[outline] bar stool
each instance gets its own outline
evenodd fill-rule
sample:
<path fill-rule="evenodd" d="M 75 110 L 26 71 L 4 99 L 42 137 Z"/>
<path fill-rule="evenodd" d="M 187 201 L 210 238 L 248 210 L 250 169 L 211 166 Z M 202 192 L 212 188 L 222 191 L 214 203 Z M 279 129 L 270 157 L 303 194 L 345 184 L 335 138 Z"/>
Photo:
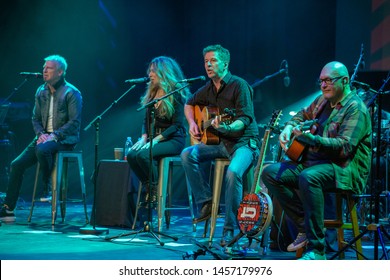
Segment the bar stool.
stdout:
<path fill-rule="evenodd" d="M 86 224 L 90 223 L 89 222 L 86 203 L 86 190 L 84 176 L 84 171 L 82 157 L 82 151 L 59 151 L 55 157 L 55 165 L 51 175 L 52 181 L 52 199 L 51 203 L 52 213 L 52 224 L 54 226 L 57 214 L 58 204 L 60 204 L 60 208 L 61 212 L 62 222 L 64 222 L 66 211 L 66 202 L 81 202 L 83 203 L 86 220 Z M 68 164 L 70 159 L 76 159 L 78 166 L 80 179 L 81 191 L 81 199 L 67 200 L 68 180 Z M 38 162 L 37 166 L 32 199 L 32 202 L 28 219 L 28 222 L 31 222 L 32 215 L 36 200 L 36 194 L 40 169 L 40 165 Z"/>
<path fill-rule="evenodd" d="M 168 213 L 169 210 L 189 210 L 192 222 L 194 218 L 192 194 L 192 191 L 189 185 L 190 184 L 186 184 L 187 188 L 187 192 L 189 204 L 188 206 L 176 207 L 171 206 L 172 190 L 173 166 L 181 166 L 181 160 L 180 156 L 171 156 L 169 157 L 164 157 L 159 160 L 159 174 L 157 191 L 158 199 L 157 213 L 158 219 L 158 231 L 162 230 L 163 221 L 165 217 L 166 227 L 169 228 L 170 221 L 170 217 Z M 141 182 L 138 190 L 137 205 L 135 215 L 133 223 L 132 229 L 135 229 L 135 225 L 137 220 L 138 211 L 141 206 L 140 199 L 142 191 L 142 187 Z M 196 232 L 196 225 L 197 224 L 193 223 L 193 231 Z M 168 197 L 168 207 L 166 207 L 167 195 Z"/>
<path fill-rule="evenodd" d="M 203 237 L 205 238 L 207 234 L 209 222 L 210 224 L 210 229 L 209 242 L 212 242 L 213 237 L 215 231 L 216 221 L 218 217 L 218 213 L 220 201 L 220 196 L 223 183 L 223 180 L 225 169 L 230 163 L 230 160 L 226 158 L 218 158 L 213 161 L 214 166 L 213 187 L 213 191 L 212 206 L 210 219 L 206 220 L 205 223 Z"/>
<path fill-rule="evenodd" d="M 356 204 L 357 204 L 352 192 L 345 190 L 336 190 L 330 192 L 335 193 L 336 197 L 336 215 L 335 219 L 324 219 L 324 228 L 333 228 L 337 229 L 338 249 L 341 250 L 347 243 L 344 239 L 344 229 L 352 229 L 353 235 L 355 239 L 360 233 L 358 220 L 357 215 Z M 356 254 L 358 260 L 363 260 L 362 249 L 362 244 L 360 239 L 358 239 L 355 244 L 355 248 Z M 344 219 L 343 214 L 343 199 L 345 199 L 348 213 L 350 217 L 350 221 L 348 222 Z M 296 251 L 296 258 L 300 258 L 304 252 L 305 248 L 301 248 Z M 345 257 L 344 251 L 339 254 L 339 259 L 344 259 Z"/>
<path fill-rule="evenodd" d="M 170 224 L 170 219 L 169 210 L 190 210 L 191 221 L 194 221 L 194 216 L 192 195 L 192 191 L 190 185 L 186 183 L 188 200 L 189 202 L 188 206 L 184 206 L 172 207 L 172 188 L 173 168 L 176 164 L 176 166 L 182 166 L 180 156 L 175 156 L 171 157 L 165 157 L 160 159 L 159 164 L 159 172 L 158 195 L 158 230 L 161 231 L 164 217 L 168 229 Z M 196 230 L 196 224 L 192 223 L 194 233 Z M 166 207 L 167 196 L 168 194 L 168 207 Z"/>
<path fill-rule="evenodd" d="M 220 202 L 220 197 L 222 188 L 225 169 L 230 163 L 230 160 L 226 158 L 216 158 L 213 163 L 214 167 L 213 186 L 213 190 L 212 207 L 210 219 L 206 220 L 205 224 L 204 229 L 203 237 L 206 237 L 209 223 L 210 223 L 210 228 L 209 243 L 211 244 L 214 236 L 216 225 L 216 221 L 218 217 L 218 213 Z M 253 183 L 253 168 L 252 166 L 244 177 L 243 187 L 244 186 L 248 187 L 243 190 L 245 196 L 249 192 L 251 187 Z"/>

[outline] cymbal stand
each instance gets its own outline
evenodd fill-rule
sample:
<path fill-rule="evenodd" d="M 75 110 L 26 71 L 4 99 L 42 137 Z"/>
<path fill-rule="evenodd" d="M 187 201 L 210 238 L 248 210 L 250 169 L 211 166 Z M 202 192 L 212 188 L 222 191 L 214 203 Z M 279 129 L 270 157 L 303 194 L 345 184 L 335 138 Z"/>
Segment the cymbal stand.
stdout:
<path fill-rule="evenodd" d="M 154 105 L 158 102 L 177 92 L 178 92 L 184 88 L 189 86 L 189 84 L 185 84 L 185 85 L 159 98 L 154 99 L 137 109 L 137 112 L 147 108 L 148 118 L 148 137 L 150 145 L 149 146 L 149 184 L 153 181 L 153 157 L 152 142 L 154 137 L 155 115 Z M 152 219 L 152 206 L 151 199 L 149 199 L 148 202 L 148 220 L 144 224 L 144 226 L 141 230 L 137 231 L 110 237 L 106 237 L 105 240 L 111 240 L 120 237 L 135 235 L 142 233 L 148 233 L 158 241 L 161 246 L 164 246 L 164 244 L 158 236 L 159 235 L 173 239 L 175 241 L 179 240 L 177 237 L 171 236 L 161 232 L 153 230 Z M 150 184 L 149 186 L 148 190 L 149 198 L 153 197 L 152 196 L 152 188 Z"/>

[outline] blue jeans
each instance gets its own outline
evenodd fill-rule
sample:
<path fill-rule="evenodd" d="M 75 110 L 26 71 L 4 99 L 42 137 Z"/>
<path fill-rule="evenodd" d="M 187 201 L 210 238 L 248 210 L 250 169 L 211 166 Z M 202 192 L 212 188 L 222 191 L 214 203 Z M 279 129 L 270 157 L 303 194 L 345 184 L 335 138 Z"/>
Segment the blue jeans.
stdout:
<path fill-rule="evenodd" d="M 17 158 L 12 161 L 10 171 L 9 181 L 6 194 L 5 203 L 10 210 L 14 210 L 18 199 L 22 184 L 22 182 L 25 170 L 38 162 L 40 163 L 40 169 L 43 182 L 46 188 L 50 185 L 50 178 L 52 170 L 54 166 L 54 155 L 60 150 L 72 150 L 75 145 L 66 145 L 53 141 L 48 142 L 36 145 L 36 139 L 29 144 Z"/>
<path fill-rule="evenodd" d="M 246 145 L 239 148 L 230 156 L 222 143 L 218 145 L 211 145 L 199 144 L 188 147 L 183 150 L 181 154 L 182 164 L 187 178 L 187 182 L 190 186 L 194 195 L 196 203 L 203 203 L 212 200 L 213 193 L 208 178 L 209 170 L 205 170 L 203 165 L 217 158 L 227 158 L 231 161 L 228 167 L 224 178 L 225 188 L 225 205 L 226 215 L 224 225 L 224 230 L 234 230 L 237 226 L 237 213 L 243 194 L 243 177 L 258 158 L 259 153 L 259 149 L 254 149 Z"/>

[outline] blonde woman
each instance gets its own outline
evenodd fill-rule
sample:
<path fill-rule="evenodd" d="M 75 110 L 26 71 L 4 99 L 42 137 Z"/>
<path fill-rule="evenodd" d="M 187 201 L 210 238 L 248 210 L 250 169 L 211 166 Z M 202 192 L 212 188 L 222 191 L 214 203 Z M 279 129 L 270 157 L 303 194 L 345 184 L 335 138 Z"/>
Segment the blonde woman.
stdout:
<path fill-rule="evenodd" d="M 131 168 L 142 183 L 146 195 L 145 202 L 149 202 L 149 188 L 151 188 L 151 203 L 155 203 L 157 198 L 156 191 L 158 176 L 157 162 L 159 158 L 167 156 L 179 155 L 185 146 L 186 130 L 184 126 L 184 104 L 189 93 L 189 89 L 185 88 L 161 100 L 145 110 L 145 117 L 143 122 L 141 138 L 134 144 L 127 155 L 127 160 Z M 153 58 L 148 67 L 147 73 L 150 80 L 145 93 L 141 98 L 141 104 L 145 104 L 163 96 L 181 87 L 180 81 L 185 78 L 179 65 L 174 59 L 164 56 Z M 150 110 L 154 110 L 155 121 L 154 126 L 155 130 L 153 134 L 154 136 L 152 140 L 148 138 L 150 136 L 149 127 Z M 152 170 L 149 170 L 150 158 L 149 148 L 152 144 L 152 151 L 153 159 Z M 149 172 L 152 171 L 152 181 L 149 183 Z"/>

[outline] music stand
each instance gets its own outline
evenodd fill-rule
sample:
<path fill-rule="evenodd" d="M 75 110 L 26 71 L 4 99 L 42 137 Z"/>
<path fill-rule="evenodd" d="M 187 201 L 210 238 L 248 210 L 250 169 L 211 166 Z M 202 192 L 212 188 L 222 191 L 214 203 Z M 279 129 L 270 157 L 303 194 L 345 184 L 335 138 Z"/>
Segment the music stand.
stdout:
<path fill-rule="evenodd" d="M 93 206 L 92 213 L 93 211 L 92 227 L 86 227 L 80 228 L 79 233 L 82 234 L 86 234 L 99 235 L 104 233 L 108 235 L 109 231 L 108 228 L 96 227 L 96 181 L 97 177 L 98 159 L 99 135 L 100 121 L 105 113 L 108 111 L 116 104 L 129 92 L 137 85 L 133 85 L 117 99 L 112 103 L 99 115 L 94 118 L 84 129 L 86 132 L 91 126 L 95 126 L 95 136 L 94 159 L 94 166 L 93 179 L 94 191 Z"/>
<path fill-rule="evenodd" d="M 137 109 L 139 111 L 147 109 L 149 114 L 148 119 L 148 137 L 150 145 L 149 146 L 149 184 L 151 184 L 153 177 L 152 171 L 153 161 L 152 143 L 154 136 L 155 114 L 154 109 L 154 105 L 158 102 L 183 89 L 191 85 L 188 83 L 183 86 L 159 98 L 154 99 Z M 144 227 L 140 230 L 133 232 L 122 234 L 115 236 L 110 237 L 106 237 L 105 240 L 110 240 L 118 238 L 127 236 L 136 235 L 140 233 L 148 233 L 158 241 L 161 246 L 165 245 L 164 244 L 157 235 L 159 235 L 173 239 L 175 241 L 179 240 L 177 237 L 171 236 L 161 232 L 153 230 L 152 221 L 152 206 L 151 202 L 152 192 L 152 188 L 153 187 L 149 186 L 148 193 L 149 197 L 148 204 L 148 220 L 144 223 Z"/>

